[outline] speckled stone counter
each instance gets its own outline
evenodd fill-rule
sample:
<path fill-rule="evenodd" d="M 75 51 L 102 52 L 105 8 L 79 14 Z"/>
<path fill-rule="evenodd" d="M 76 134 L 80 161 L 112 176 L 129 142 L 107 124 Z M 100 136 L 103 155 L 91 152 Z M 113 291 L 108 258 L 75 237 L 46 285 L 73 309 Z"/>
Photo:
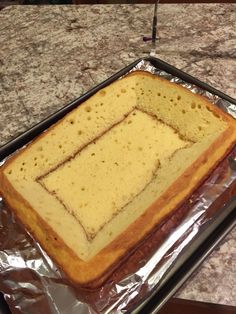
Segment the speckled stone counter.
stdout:
<path fill-rule="evenodd" d="M 86 91 L 137 58 L 148 55 L 150 51 L 150 43 L 144 43 L 142 39 L 143 35 L 150 35 L 153 5 L 101 5 L 97 6 L 59 6 L 31 7 L 21 6 L 9 7 L 0 11 L 0 144 L 3 144 Z M 159 35 L 160 39 L 156 55 L 160 58 L 212 85 L 236 99 L 236 4 L 221 4 L 171 5 L 160 5 L 158 16 Z M 234 229 L 204 263 L 197 272 L 185 285 L 177 295 L 179 297 L 236 306 L 236 229 Z"/>

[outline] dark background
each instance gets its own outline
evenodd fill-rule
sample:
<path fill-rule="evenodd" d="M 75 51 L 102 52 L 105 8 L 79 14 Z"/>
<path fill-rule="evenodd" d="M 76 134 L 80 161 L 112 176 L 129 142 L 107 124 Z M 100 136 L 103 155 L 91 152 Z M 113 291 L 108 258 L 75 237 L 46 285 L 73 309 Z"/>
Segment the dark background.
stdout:
<path fill-rule="evenodd" d="M 0 7 L 2 8 L 9 5 L 16 4 L 35 5 L 37 4 L 42 5 L 47 4 L 51 5 L 56 4 L 60 5 L 61 4 L 98 4 L 125 3 L 129 4 L 134 3 L 153 3 L 156 1 L 154 0 L 0 0 Z M 160 0 L 161 3 L 236 3 L 236 0 Z"/>

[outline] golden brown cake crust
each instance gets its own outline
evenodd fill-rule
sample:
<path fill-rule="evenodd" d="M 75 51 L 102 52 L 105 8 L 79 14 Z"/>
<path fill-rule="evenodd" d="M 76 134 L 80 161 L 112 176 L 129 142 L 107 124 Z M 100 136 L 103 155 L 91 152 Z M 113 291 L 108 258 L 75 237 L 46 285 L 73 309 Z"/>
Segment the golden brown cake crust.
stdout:
<path fill-rule="evenodd" d="M 101 285 L 121 263 L 125 259 L 144 241 L 146 237 L 153 233 L 155 229 L 189 197 L 198 186 L 202 183 L 215 167 L 229 152 L 235 143 L 236 135 L 236 123 L 234 119 L 219 109 L 208 102 L 204 97 L 194 95 L 205 103 L 208 109 L 216 115 L 221 116 L 227 122 L 228 127 L 198 159 L 161 195 L 145 212 L 114 240 L 87 262 L 81 260 L 71 249 L 67 247 L 63 241 L 48 224 L 12 186 L 4 174 L 4 170 L 16 157 L 16 156 L 9 160 L 0 170 L 0 188 L 4 193 L 4 198 L 9 206 L 14 212 L 16 216 L 21 222 L 32 234 L 39 242 L 45 250 L 61 268 L 72 282 L 82 287 L 90 288 L 95 288 Z M 138 75 L 143 72 L 138 71 L 129 75 Z M 150 76 L 154 79 L 161 79 L 155 77 L 148 73 L 143 74 Z M 166 84 L 174 84 L 167 81 Z M 46 132 L 39 137 L 46 135 Z"/>

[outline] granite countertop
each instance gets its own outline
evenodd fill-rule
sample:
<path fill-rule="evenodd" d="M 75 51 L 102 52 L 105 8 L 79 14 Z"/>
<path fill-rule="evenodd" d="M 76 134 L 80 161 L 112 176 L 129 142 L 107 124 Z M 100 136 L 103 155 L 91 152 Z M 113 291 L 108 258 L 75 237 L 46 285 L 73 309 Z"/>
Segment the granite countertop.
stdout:
<path fill-rule="evenodd" d="M 114 73 L 138 58 L 149 54 L 151 44 L 142 42 L 142 36 L 151 34 L 151 23 L 154 5 L 97 5 L 95 6 L 49 6 L 45 7 L 29 6 L 20 6 L 8 7 L 0 12 L 0 145 L 14 137 Z M 160 4 L 158 18 L 160 40 L 157 56 L 162 59 L 221 90 L 236 99 L 236 4 Z M 217 248 L 179 292 L 177 297 L 231 305 L 236 305 L 236 229 L 234 229 Z"/>

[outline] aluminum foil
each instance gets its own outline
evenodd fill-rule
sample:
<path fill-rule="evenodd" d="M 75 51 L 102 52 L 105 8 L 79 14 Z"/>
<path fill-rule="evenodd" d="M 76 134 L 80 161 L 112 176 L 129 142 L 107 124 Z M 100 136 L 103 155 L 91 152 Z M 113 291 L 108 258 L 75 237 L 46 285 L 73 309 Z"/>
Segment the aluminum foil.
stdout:
<path fill-rule="evenodd" d="M 69 314 L 78 313 L 82 314 L 97 313 L 124 313 L 135 308 L 141 297 L 145 297 L 162 285 L 165 276 L 174 264 L 180 257 L 183 250 L 214 217 L 208 213 L 208 208 L 236 179 L 236 171 L 231 168 L 228 160 L 224 160 L 201 187 L 191 197 L 188 201 L 191 205 L 188 214 L 184 219 L 156 250 L 151 256 L 142 262 L 142 266 L 134 273 L 129 274 L 118 283 L 110 282 L 94 292 L 82 293 L 68 284 L 64 275 L 40 246 L 15 219 L 5 206 L 0 198 L 0 288 L 13 313 L 61 313 Z M 206 96 L 213 103 L 236 118 L 236 109 L 234 105 L 210 93 L 156 68 L 148 62 L 143 60 L 133 70 L 145 70 L 184 86 L 193 92 Z M 231 159 L 235 160 L 236 152 L 231 152 Z"/>

